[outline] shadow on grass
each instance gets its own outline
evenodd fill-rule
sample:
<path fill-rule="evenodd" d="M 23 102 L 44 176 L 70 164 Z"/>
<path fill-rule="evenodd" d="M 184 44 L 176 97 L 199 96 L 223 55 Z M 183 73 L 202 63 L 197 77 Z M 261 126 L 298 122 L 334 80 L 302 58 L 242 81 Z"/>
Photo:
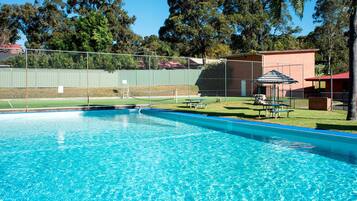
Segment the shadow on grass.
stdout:
<path fill-rule="evenodd" d="M 317 123 L 316 126 L 317 129 L 328 130 L 336 130 L 347 131 L 345 130 L 350 131 L 357 131 L 357 125 L 341 125 L 327 124 Z"/>
<path fill-rule="evenodd" d="M 117 109 L 117 107 L 112 105 L 98 104 L 91 104 L 89 105 L 78 105 L 83 108 L 80 109 L 85 111 L 88 110 L 112 110 Z M 123 108 L 130 109 L 135 108 L 136 104 L 128 104 L 123 107 Z"/>
<path fill-rule="evenodd" d="M 113 105 L 109 105 L 108 103 L 108 105 L 104 104 L 92 104 L 86 105 L 88 104 L 81 104 L 83 105 L 78 105 L 82 107 L 88 107 L 86 106 L 93 107 L 113 107 L 114 109 L 114 106 Z"/>
<path fill-rule="evenodd" d="M 230 110 L 243 109 L 251 109 L 248 107 L 238 107 L 230 106 L 226 106 L 223 108 Z"/>
<path fill-rule="evenodd" d="M 301 117 L 297 116 L 295 116 L 292 118 L 299 119 L 303 119 L 307 120 L 305 119 L 310 120 L 314 119 L 317 120 L 341 120 L 343 119 L 331 118 L 317 117 L 303 117 L 299 116 Z"/>
<path fill-rule="evenodd" d="M 248 118 L 253 119 L 255 119 L 259 116 L 257 115 L 251 115 L 243 113 L 233 113 L 215 112 L 199 110 L 174 110 L 175 112 L 192 113 L 201 114 L 209 116 L 213 116 L 228 117 Z"/>
<path fill-rule="evenodd" d="M 191 107 L 187 106 L 177 106 L 177 108 L 182 108 L 189 109 Z"/>

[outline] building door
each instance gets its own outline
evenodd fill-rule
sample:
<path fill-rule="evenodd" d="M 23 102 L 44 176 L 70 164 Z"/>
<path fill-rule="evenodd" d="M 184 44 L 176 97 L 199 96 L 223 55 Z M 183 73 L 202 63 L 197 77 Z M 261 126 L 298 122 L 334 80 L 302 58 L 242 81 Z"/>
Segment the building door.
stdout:
<path fill-rule="evenodd" d="M 246 80 L 241 80 L 241 96 L 246 96 Z"/>

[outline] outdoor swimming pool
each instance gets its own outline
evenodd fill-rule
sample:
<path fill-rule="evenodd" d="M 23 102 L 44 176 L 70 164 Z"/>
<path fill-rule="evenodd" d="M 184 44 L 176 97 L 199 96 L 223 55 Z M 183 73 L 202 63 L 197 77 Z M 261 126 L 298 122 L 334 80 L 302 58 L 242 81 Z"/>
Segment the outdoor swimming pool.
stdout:
<path fill-rule="evenodd" d="M 338 137 L 333 141 L 315 134 L 283 129 L 277 130 L 266 125 L 261 126 L 256 123 L 246 123 L 207 118 L 197 115 L 184 115 L 154 110 L 143 110 L 142 115 L 136 110 L 109 110 L 105 111 L 87 111 L 5 114 L 0 114 L 0 200 L 168 200 L 332 200 L 357 200 L 357 169 L 356 160 L 357 144 L 354 136 Z M 306 139 L 303 135 L 318 136 Z"/>

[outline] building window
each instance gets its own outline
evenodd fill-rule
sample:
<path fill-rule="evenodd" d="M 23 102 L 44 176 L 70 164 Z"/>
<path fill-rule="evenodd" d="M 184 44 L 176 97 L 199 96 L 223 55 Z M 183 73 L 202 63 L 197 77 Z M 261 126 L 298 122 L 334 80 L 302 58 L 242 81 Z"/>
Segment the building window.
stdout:
<path fill-rule="evenodd" d="M 325 89 L 326 87 L 326 81 L 320 81 L 320 89 Z"/>
<path fill-rule="evenodd" d="M 326 89 L 326 81 L 314 81 L 314 88 L 317 89 Z"/>

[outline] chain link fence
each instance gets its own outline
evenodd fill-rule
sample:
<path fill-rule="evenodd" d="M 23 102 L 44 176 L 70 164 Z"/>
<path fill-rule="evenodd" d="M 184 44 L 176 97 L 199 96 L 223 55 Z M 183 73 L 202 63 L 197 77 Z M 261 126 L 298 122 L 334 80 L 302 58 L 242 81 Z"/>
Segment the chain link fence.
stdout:
<path fill-rule="evenodd" d="M 143 104 L 167 104 L 182 103 L 186 98 L 205 97 L 206 102 L 227 101 L 235 101 L 240 100 L 244 97 L 251 97 L 255 94 L 262 93 L 270 95 L 270 86 L 258 85 L 255 79 L 270 70 L 277 70 L 287 75 L 304 79 L 302 65 L 282 65 L 263 67 L 262 62 L 256 61 L 244 61 L 220 59 L 206 59 L 182 57 L 172 57 L 152 55 L 139 55 L 51 50 L 27 49 L 20 51 L 14 51 L 6 49 L 0 49 L 0 108 L 4 109 L 13 108 L 69 107 L 76 106 Z M 283 98 L 287 97 L 304 98 L 304 83 L 300 83 L 288 86 L 283 85 L 279 86 L 279 96 Z"/>

